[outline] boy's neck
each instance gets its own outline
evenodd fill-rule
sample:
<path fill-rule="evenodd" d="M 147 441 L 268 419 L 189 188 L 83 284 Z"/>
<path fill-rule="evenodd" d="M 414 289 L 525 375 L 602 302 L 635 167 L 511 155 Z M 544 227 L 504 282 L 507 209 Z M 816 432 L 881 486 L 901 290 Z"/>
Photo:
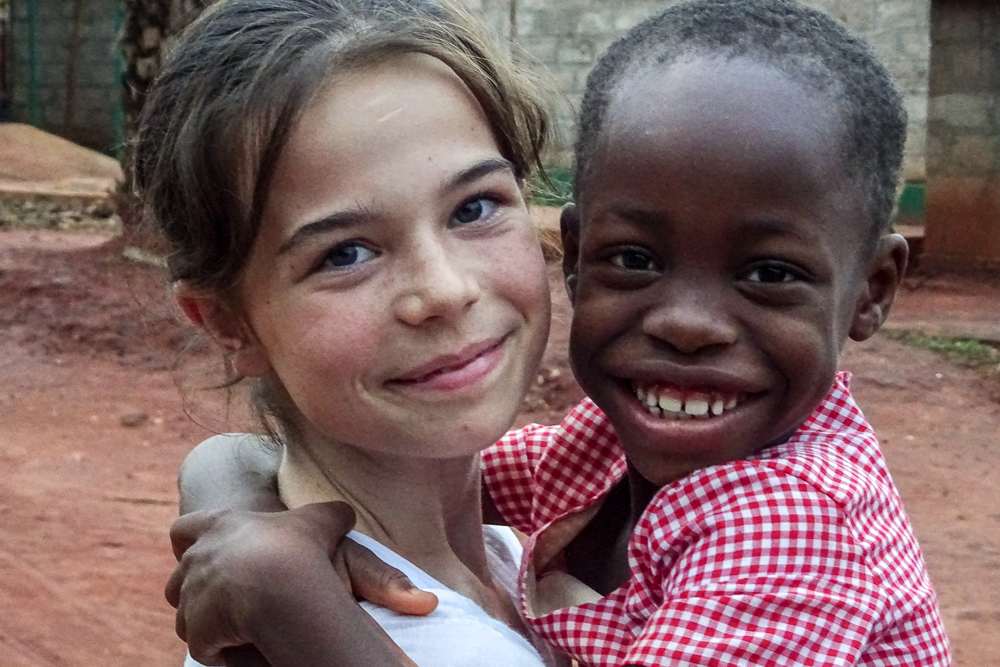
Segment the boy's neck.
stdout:
<path fill-rule="evenodd" d="M 604 500 L 600 510 L 570 543 L 565 550 L 569 573 L 602 595 L 607 595 L 628 581 L 631 575 L 628 560 L 628 546 L 636 525 L 651 500 L 660 488 L 642 477 L 630 464 L 627 476 L 619 482 Z"/>
<path fill-rule="evenodd" d="M 629 486 L 631 515 L 629 524 L 632 531 L 638 523 L 640 518 L 651 500 L 662 487 L 658 486 L 647 480 L 629 463 L 628 465 L 627 476 Z"/>

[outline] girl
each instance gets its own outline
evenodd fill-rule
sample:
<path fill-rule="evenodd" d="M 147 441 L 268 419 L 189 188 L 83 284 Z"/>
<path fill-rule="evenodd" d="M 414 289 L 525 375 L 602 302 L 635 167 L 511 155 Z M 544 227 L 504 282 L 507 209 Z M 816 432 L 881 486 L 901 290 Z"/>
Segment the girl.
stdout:
<path fill-rule="evenodd" d="M 553 656 L 532 646 L 513 603 L 519 548 L 511 533 L 484 528 L 480 511 L 479 452 L 500 437 L 512 422 L 533 377 L 547 338 L 549 311 L 547 274 L 520 188 L 538 163 L 547 125 L 541 104 L 470 22 L 452 7 L 409 0 L 228 0 L 211 7 L 181 38 L 147 102 L 134 152 L 134 180 L 150 217 L 171 244 L 170 271 L 181 310 L 221 346 L 233 372 L 256 381 L 255 403 L 283 449 L 278 493 L 288 507 L 346 499 L 358 513 L 354 537 L 437 594 L 439 606 L 426 620 L 369 609 L 395 642 L 419 665 L 551 665 Z M 346 655 L 294 656 L 307 664 L 386 664 L 401 657 L 372 624 L 360 625 Z M 263 640 L 257 646 L 270 661 L 290 660 Z"/>

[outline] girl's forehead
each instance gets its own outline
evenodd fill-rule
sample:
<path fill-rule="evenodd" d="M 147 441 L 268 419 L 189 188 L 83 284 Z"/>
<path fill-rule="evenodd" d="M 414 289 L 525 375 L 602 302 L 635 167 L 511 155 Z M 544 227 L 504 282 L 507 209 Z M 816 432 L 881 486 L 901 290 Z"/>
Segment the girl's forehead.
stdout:
<path fill-rule="evenodd" d="M 346 70 L 332 73 L 312 97 L 303 113 L 315 113 L 317 109 L 328 114 L 331 103 L 343 105 L 346 110 L 367 112 L 396 103 L 400 96 L 433 92 L 439 94 L 445 89 L 462 96 L 471 95 L 461 78 L 446 64 L 437 58 L 423 53 L 400 53 L 387 55 Z"/>
<path fill-rule="evenodd" d="M 290 134 L 278 167 L 279 171 L 304 160 L 319 160 L 325 162 L 330 152 L 338 153 L 341 169 L 350 169 L 354 158 L 360 159 L 375 150 L 391 155 L 412 148 L 413 140 L 423 134 L 422 140 L 428 152 L 434 150 L 431 142 L 443 139 L 448 146 L 448 136 L 472 133 L 489 136 L 486 119 L 474 97 L 458 76 L 443 63 L 429 56 L 414 54 L 399 57 L 337 77 L 313 99 Z"/>
<path fill-rule="evenodd" d="M 306 221 L 320 219 L 342 210 L 367 209 L 373 211 L 401 208 L 403 202 L 428 202 L 438 197 L 443 183 L 454 174 L 486 159 L 501 159 L 491 130 L 474 96 L 448 67 L 433 58 L 417 56 L 397 59 L 374 68 L 366 68 L 339 79 L 317 96 L 292 130 L 276 164 L 263 213 L 261 234 L 282 236 Z"/>

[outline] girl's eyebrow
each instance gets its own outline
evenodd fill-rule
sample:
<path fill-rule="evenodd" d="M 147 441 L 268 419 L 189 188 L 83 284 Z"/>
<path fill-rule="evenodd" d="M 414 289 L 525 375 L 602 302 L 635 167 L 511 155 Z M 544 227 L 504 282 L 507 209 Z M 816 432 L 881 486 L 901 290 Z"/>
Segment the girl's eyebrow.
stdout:
<path fill-rule="evenodd" d="M 485 176 L 491 174 L 501 171 L 507 171 L 514 174 L 514 166 L 510 161 L 501 157 L 485 159 L 469 167 L 458 172 L 447 179 L 442 186 L 442 191 L 448 191 L 458 188 Z"/>
<path fill-rule="evenodd" d="M 364 222 L 370 220 L 374 217 L 369 211 L 362 209 L 351 209 L 337 212 L 301 226 L 277 248 L 276 255 L 280 255 L 290 250 L 307 239 L 335 230 L 359 225 Z"/>
<path fill-rule="evenodd" d="M 281 255 L 308 239 L 331 231 L 359 225 L 376 217 L 369 211 L 360 208 L 336 212 L 300 227 L 278 247 L 275 255 Z M 460 171 L 446 179 L 441 188 L 444 193 L 461 187 L 488 175 L 503 171 L 514 173 L 513 163 L 503 158 L 488 158 Z"/>

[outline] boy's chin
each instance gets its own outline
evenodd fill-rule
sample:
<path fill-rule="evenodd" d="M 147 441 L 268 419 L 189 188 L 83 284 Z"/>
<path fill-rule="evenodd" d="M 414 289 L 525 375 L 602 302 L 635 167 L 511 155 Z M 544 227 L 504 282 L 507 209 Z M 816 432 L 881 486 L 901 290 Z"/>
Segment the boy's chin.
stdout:
<path fill-rule="evenodd" d="M 626 455 L 639 473 L 650 482 L 662 486 L 677 480 L 699 469 L 746 458 L 767 440 L 767 435 L 758 432 L 759 423 L 767 423 L 767 406 L 763 396 L 748 397 L 736 406 L 717 415 L 695 416 L 684 414 L 656 414 L 633 396 L 619 395 L 605 411 L 615 427 Z"/>

